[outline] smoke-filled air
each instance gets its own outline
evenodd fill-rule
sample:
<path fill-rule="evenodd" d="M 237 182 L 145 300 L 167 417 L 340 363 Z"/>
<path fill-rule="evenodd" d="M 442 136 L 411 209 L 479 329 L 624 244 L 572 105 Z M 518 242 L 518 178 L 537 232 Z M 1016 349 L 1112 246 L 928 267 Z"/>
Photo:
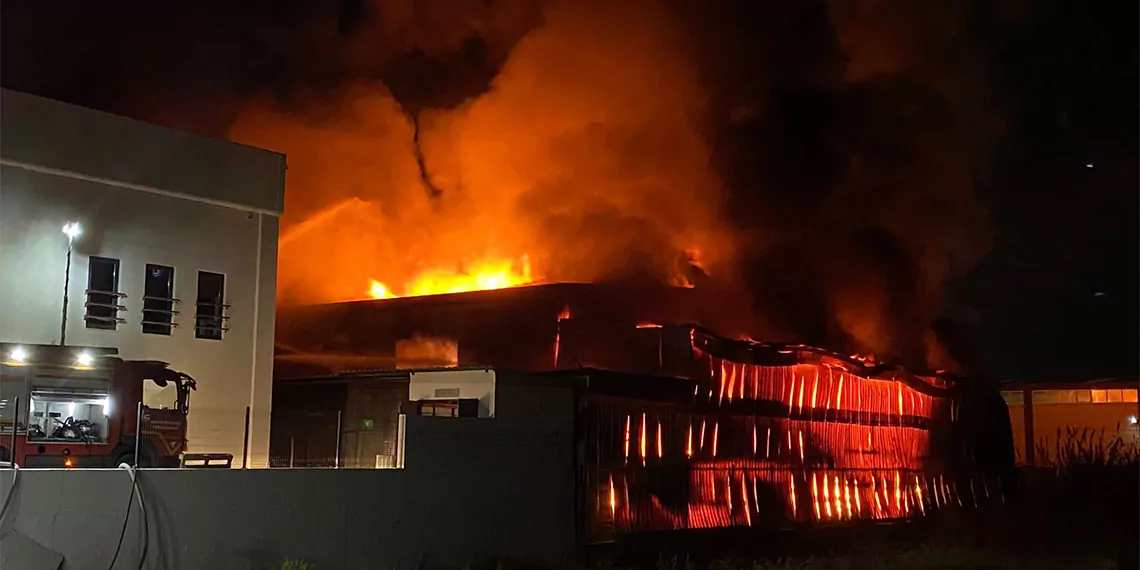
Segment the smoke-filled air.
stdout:
<path fill-rule="evenodd" d="M 667 14 L 619 3 L 570 1 L 546 7 L 539 22 L 514 44 L 486 90 L 445 109 L 398 99 L 384 80 L 358 80 L 286 105 L 272 97 L 257 98 L 245 107 L 229 131 L 233 139 L 288 155 L 287 204 L 280 241 L 279 295 L 284 303 L 308 303 L 493 289 L 528 283 L 640 278 L 688 286 L 700 275 L 729 271 L 732 244 L 721 212 L 724 193 L 710 162 L 709 144 L 701 133 L 706 98 L 691 51 Z"/>
<path fill-rule="evenodd" d="M 632 280 L 696 287 L 712 282 L 752 292 L 757 335 L 781 341 L 814 343 L 938 368 L 955 366 L 942 324 L 964 314 L 947 295 L 949 282 L 969 271 L 989 246 L 986 218 L 972 183 L 997 132 L 982 71 L 962 33 L 968 13 L 948 0 L 912 9 L 899 2 L 787 3 L 761 7 L 734 33 L 732 10 L 662 1 L 403 0 L 364 2 L 357 13 L 297 13 L 290 43 L 260 32 L 267 59 L 294 71 L 234 98 L 241 103 L 228 121 L 230 139 L 287 154 L 286 212 L 281 227 L 279 297 L 286 305 L 483 290 L 546 282 Z"/>

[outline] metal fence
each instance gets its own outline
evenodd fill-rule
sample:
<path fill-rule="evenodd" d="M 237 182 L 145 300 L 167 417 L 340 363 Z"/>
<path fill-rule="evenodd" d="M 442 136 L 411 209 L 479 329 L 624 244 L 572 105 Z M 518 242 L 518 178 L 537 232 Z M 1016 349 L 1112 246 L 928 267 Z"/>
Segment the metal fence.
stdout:
<path fill-rule="evenodd" d="M 404 431 L 403 416 L 349 423 L 341 412 L 294 410 L 279 410 L 273 414 L 269 456 L 269 468 L 322 468 L 385 469 L 402 467 L 402 442 Z"/>

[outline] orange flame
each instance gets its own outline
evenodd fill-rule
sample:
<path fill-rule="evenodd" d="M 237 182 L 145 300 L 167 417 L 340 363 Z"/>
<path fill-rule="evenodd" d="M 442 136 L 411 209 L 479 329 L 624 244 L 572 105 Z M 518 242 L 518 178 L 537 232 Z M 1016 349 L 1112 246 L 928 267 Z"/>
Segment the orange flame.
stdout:
<path fill-rule="evenodd" d="M 611 517 L 616 521 L 616 491 L 612 475 L 610 475 L 609 480 L 609 504 L 611 512 Z"/>
<path fill-rule="evenodd" d="M 453 269 L 441 268 L 434 268 L 423 271 L 403 286 L 401 293 L 397 294 L 386 284 L 376 280 L 370 280 L 368 292 L 369 298 L 378 299 L 456 293 L 484 290 L 496 290 L 528 284 L 533 282 L 529 255 L 523 255 L 519 263 L 511 260 L 489 258 L 480 260 L 466 268 Z"/>
<path fill-rule="evenodd" d="M 789 474 L 790 488 L 789 494 L 790 500 L 790 504 L 792 508 L 792 512 L 793 520 L 797 515 L 797 509 L 796 494 L 794 478 L 794 474 Z"/>
<path fill-rule="evenodd" d="M 823 492 L 823 501 L 827 518 L 831 518 L 832 514 L 830 494 L 826 473 L 823 477 L 823 482 L 822 486 Z M 814 478 L 813 481 L 814 484 Z"/>
<path fill-rule="evenodd" d="M 624 274 L 634 254 L 661 280 L 686 286 L 727 264 L 732 237 L 721 213 L 725 188 L 709 157 L 710 145 L 703 119 L 708 99 L 698 58 L 675 37 L 677 13 L 651 2 L 634 9 L 621 2 L 559 2 L 540 10 L 542 23 L 522 33 L 532 7 L 510 15 L 463 11 L 428 25 L 403 13 L 404 3 L 379 2 L 372 22 L 386 30 L 371 47 L 387 61 L 417 46 L 434 58 L 455 47 L 434 26 L 483 29 L 499 38 L 520 34 L 501 58 L 492 88 L 460 105 L 439 105 L 421 112 L 392 96 L 393 86 L 374 81 L 349 82 L 320 96 L 291 98 L 288 108 L 270 92 L 245 103 L 230 126 L 230 139 L 289 156 L 288 209 L 283 220 L 278 288 L 289 303 L 335 302 L 370 297 L 370 279 L 377 279 L 393 297 L 504 288 L 534 281 L 516 262 L 529 252 L 537 276 L 559 282 L 593 282 Z M 435 189 L 425 188 L 428 174 Z"/>
<path fill-rule="evenodd" d="M 818 491 L 817 474 L 813 472 L 812 475 L 812 492 L 813 506 L 815 517 L 818 521 L 821 517 L 820 507 L 818 495 Z"/>
<path fill-rule="evenodd" d="M 657 455 L 659 459 L 663 457 L 663 450 L 662 429 L 661 424 L 659 419 L 657 425 L 656 439 Z"/>
<path fill-rule="evenodd" d="M 833 475 L 834 489 L 834 496 L 836 512 L 836 518 L 843 518 L 843 513 L 841 497 L 841 490 L 837 474 Z"/>
<path fill-rule="evenodd" d="M 631 422 L 629 414 L 627 415 L 625 425 L 624 440 L 624 444 L 623 448 L 624 458 L 628 461 L 629 456 L 630 436 L 630 426 Z"/>
<path fill-rule="evenodd" d="M 646 436 L 647 426 L 647 416 L 644 412 L 642 415 L 639 439 L 639 450 L 643 465 L 646 461 L 647 449 L 647 440 Z"/>
<path fill-rule="evenodd" d="M 925 515 L 925 504 L 923 499 L 923 495 L 918 476 L 915 476 L 915 487 L 916 501 L 918 504 L 922 513 Z"/>

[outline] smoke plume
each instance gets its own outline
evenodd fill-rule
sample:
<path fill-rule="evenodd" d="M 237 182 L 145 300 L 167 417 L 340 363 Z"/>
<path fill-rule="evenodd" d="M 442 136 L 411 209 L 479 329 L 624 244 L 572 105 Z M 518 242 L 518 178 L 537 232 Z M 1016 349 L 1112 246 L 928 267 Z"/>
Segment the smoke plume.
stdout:
<path fill-rule="evenodd" d="M 990 17 L 985 6 L 948 1 L 816 0 L 762 3 L 574 0 L 349 0 L 337 3 L 142 4 L 91 5 L 79 17 L 41 27 L 5 25 L 5 78 L 22 69 L 33 91 L 55 96 L 74 82 L 92 105 L 152 121 L 284 152 L 289 165 L 280 252 L 279 298 L 290 304 L 451 290 L 496 287 L 526 282 L 646 279 L 669 283 L 729 282 L 753 291 L 763 328 L 751 336 L 806 342 L 941 368 L 953 364 L 941 343 L 946 313 L 970 313 L 954 303 L 952 287 L 989 249 L 987 218 L 976 189 L 1000 126 L 989 100 L 985 68 L 969 24 Z M 42 52 L 53 62 L 77 61 L 51 86 L 40 61 L 17 56 Z M 25 21 L 41 4 L 12 7 Z"/>
<path fill-rule="evenodd" d="M 694 255 L 707 270 L 716 272 L 732 254 L 728 229 L 720 222 L 724 190 L 710 163 L 709 143 L 701 133 L 705 96 L 691 51 L 668 13 L 646 4 L 567 1 L 546 6 L 542 22 L 515 42 L 487 89 L 449 107 L 424 104 L 438 98 L 403 86 L 425 84 L 408 80 L 397 57 L 386 63 L 389 80 L 360 81 L 282 104 L 268 97 L 245 107 L 229 131 L 234 140 L 283 152 L 290 158 L 279 280 L 282 299 L 288 302 L 316 302 L 362 298 L 372 278 L 396 289 L 434 272 L 464 272 L 485 263 L 507 263 L 541 281 L 590 281 L 628 276 L 679 281 Z M 413 38 L 404 40 L 423 61 L 466 49 L 465 33 L 483 29 L 473 23 L 469 29 L 440 35 L 411 32 L 413 36 L 439 39 L 426 47 Z"/>

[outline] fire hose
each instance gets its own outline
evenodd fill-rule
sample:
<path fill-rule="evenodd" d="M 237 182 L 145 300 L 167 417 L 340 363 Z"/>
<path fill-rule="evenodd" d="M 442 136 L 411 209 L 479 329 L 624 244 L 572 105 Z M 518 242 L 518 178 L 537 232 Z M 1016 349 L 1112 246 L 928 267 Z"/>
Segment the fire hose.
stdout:
<path fill-rule="evenodd" d="M 137 568 L 140 570 L 144 567 L 149 548 L 149 518 L 144 499 L 138 481 L 137 469 L 128 466 L 124 466 L 131 480 L 131 490 L 127 504 L 127 510 L 121 528 L 115 552 L 108 566 L 108 570 L 112 570 L 117 562 L 125 539 L 126 530 L 130 520 L 131 504 L 136 498 L 143 517 L 142 524 L 143 528 L 142 547 Z M 12 481 L 0 507 L 0 524 L 4 521 L 10 507 L 19 479 L 20 468 L 13 464 L 12 469 L 13 474 Z"/>
<path fill-rule="evenodd" d="M 142 524 L 143 534 L 141 551 L 137 568 L 141 570 L 144 566 L 149 546 L 149 519 L 142 493 L 138 483 L 138 467 L 125 466 L 121 467 L 126 470 L 131 480 L 131 491 L 127 501 L 126 510 L 115 551 L 107 570 L 113 570 L 121 551 L 130 517 L 132 501 L 137 497 L 142 516 Z"/>

